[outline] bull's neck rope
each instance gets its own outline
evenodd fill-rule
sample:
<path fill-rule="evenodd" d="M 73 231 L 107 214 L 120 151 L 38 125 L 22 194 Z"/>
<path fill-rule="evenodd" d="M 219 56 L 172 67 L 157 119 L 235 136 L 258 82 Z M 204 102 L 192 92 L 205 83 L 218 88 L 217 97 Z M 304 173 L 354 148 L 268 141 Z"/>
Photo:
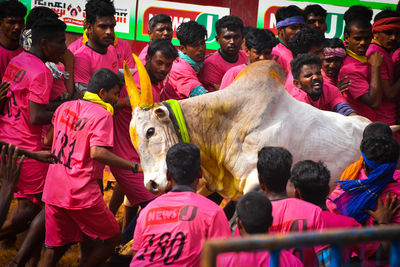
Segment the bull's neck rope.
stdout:
<path fill-rule="evenodd" d="M 187 143 L 191 142 L 190 141 L 189 136 L 187 129 L 185 120 L 180 106 L 178 101 L 173 99 L 170 99 L 165 101 L 169 106 L 175 118 L 177 125 L 178 131 L 180 135 L 182 142 Z"/>

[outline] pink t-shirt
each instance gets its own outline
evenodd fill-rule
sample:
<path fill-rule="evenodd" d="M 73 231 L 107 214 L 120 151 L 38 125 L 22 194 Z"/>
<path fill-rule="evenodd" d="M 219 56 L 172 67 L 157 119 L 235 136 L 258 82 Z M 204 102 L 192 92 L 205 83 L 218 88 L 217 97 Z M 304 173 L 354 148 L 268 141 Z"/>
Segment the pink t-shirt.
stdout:
<path fill-rule="evenodd" d="M 2 79 L 7 67 L 7 66 L 11 59 L 20 54 L 20 53 L 24 51 L 22 47 L 19 46 L 19 47 L 13 50 L 10 50 L 6 48 L 0 43 L 0 80 Z"/>
<path fill-rule="evenodd" d="M 248 61 L 247 55 L 244 51 L 240 50 L 238 56 L 238 60 L 233 63 L 225 61 L 222 57 L 218 51 L 215 52 L 210 56 L 206 58 L 203 64 L 203 68 L 201 70 L 199 74 L 199 79 L 202 84 L 206 90 L 210 92 L 215 91 L 214 84 L 221 84 L 222 79 L 225 73 L 231 68 L 242 64 L 246 64 Z"/>
<path fill-rule="evenodd" d="M 392 59 L 392 55 L 383 48 L 378 45 L 374 44 L 370 44 L 366 54 L 368 58 L 373 52 L 377 52 L 383 55 L 384 59 L 382 64 L 380 68 L 380 76 L 382 80 L 388 80 L 391 85 L 393 84 L 394 80 L 394 64 Z M 389 125 L 396 124 L 396 101 L 389 101 L 384 98 L 380 106 L 376 111 L 376 121 L 380 121 L 384 122 Z"/>
<path fill-rule="evenodd" d="M 345 91 L 343 95 L 352 108 L 360 115 L 366 117 L 372 121 L 376 121 L 376 115 L 375 111 L 365 104 L 358 98 L 365 94 L 369 93 L 369 85 L 370 81 L 371 73 L 370 65 L 367 63 L 363 63 L 347 55 L 344 60 L 343 65 L 339 73 L 339 80 L 346 76 L 347 76 L 351 83 L 348 87 L 348 91 Z"/>
<path fill-rule="evenodd" d="M 163 92 L 162 100 L 169 99 L 178 99 L 176 100 L 188 98 L 192 90 L 197 86 L 202 86 L 202 84 L 199 80 L 195 71 L 190 65 L 187 61 L 179 57 L 173 62 L 173 64 L 169 76 L 168 81 L 165 86 Z"/>
<path fill-rule="evenodd" d="M 91 207 L 103 198 L 97 182 L 99 172 L 104 168 L 103 164 L 91 158 L 90 153 L 90 148 L 95 146 L 108 147 L 113 147 L 113 119 L 111 114 L 105 109 L 99 105 L 88 101 L 80 100 L 66 102 L 56 110 L 52 121 L 54 128 L 54 137 L 52 145 L 52 152 L 58 157 L 59 161 L 55 164 L 50 164 L 45 183 L 42 200 L 48 204 L 68 209 L 82 209 Z"/>
<path fill-rule="evenodd" d="M 323 87 L 323 92 L 319 99 L 317 101 L 313 101 L 306 92 L 294 86 L 290 92 L 290 93 L 293 97 L 299 101 L 309 104 L 319 109 L 329 111 L 333 111 L 333 108 L 338 104 L 344 102 L 346 102 L 337 87 L 332 86 L 324 82 Z"/>
<path fill-rule="evenodd" d="M 137 252 L 134 257 L 130 265 L 131 267 L 138 266 L 158 266 L 162 265 L 177 266 L 200 266 L 201 253 L 203 245 L 206 239 L 215 238 L 226 238 L 231 236 L 229 224 L 223 211 L 217 204 L 198 194 L 188 191 L 182 192 L 171 192 L 161 195 L 146 206 L 139 215 L 134 235 L 132 249 Z"/>
<path fill-rule="evenodd" d="M 80 37 L 80 38 L 71 43 L 68 47 L 69 51 L 70 50 L 74 55 L 76 51 L 83 46 L 82 39 L 83 41 L 83 37 Z"/>
<path fill-rule="evenodd" d="M 293 55 L 291 51 L 284 45 L 280 42 L 272 49 L 271 53 L 272 57 L 275 61 L 282 66 L 287 75 L 291 72 L 291 68 L 290 63 L 293 59 Z"/>
<path fill-rule="evenodd" d="M 146 58 L 149 45 L 147 44 L 142 50 L 139 55 L 140 56 L 138 56 L 140 60 L 141 60 L 143 64 L 146 64 Z"/>
<path fill-rule="evenodd" d="M 43 62 L 39 58 L 32 54 L 27 52 L 23 52 L 11 60 L 6 70 L 3 80 L 10 83 L 10 89 L 7 95 L 7 102 L 2 116 L 0 113 L 0 140 L 19 146 L 22 148 L 35 151 L 41 150 L 41 133 L 42 125 L 32 125 L 29 118 L 29 101 L 41 104 L 49 104 L 51 89 L 53 85 L 53 77 L 50 71 Z"/>
<path fill-rule="evenodd" d="M 400 73 L 400 48 L 398 48 L 392 55 L 392 60 L 394 64 L 394 73 Z"/>
<path fill-rule="evenodd" d="M 270 253 L 267 251 L 256 251 L 250 252 L 225 253 L 218 255 L 217 260 L 217 266 L 224 267 L 230 267 L 228 266 L 237 267 L 262 266 L 270 266 Z M 279 262 L 279 266 L 283 267 L 287 266 L 288 267 L 302 267 L 303 263 L 296 257 L 286 250 L 282 250 L 280 253 Z"/>
<path fill-rule="evenodd" d="M 220 90 L 225 88 L 231 84 L 240 72 L 240 71 L 246 67 L 246 64 L 243 64 L 233 67 L 226 72 L 222 79 L 220 87 Z"/>
<path fill-rule="evenodd" d="M 90 78 L 95 71 L 101 68 L 107 68 L 111 70 L 116 73 L 118 72 L 118 67 L 117 54 L 115 49 L 113 45 L 108 46 L 107 53 L 103 54 L 97 52 L 92 49 L 86 45 L 84 45 L 76 51 L 74 55 L 75 56 L 74 69 L 74 82 L 79 83 L 88 84 Z"/>

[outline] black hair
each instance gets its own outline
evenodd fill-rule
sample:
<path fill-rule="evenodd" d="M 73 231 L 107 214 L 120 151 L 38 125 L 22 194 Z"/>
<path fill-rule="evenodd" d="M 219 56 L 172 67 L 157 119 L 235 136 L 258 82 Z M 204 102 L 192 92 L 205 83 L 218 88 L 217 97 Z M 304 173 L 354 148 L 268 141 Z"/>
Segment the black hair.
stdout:
<path fill-rule="evenodd" d="M 146 58 L 151 59 L 157 51 L 159 51 L 167 58 L 171 59 L 175 59 L 179 56 L 178 55 L 177 49 L 173 46 L 171 42 L 160 38 L 155 40 L 151 41 L 149 45 L 147 54 Z"/>
<path fill-rule="evenodd" d="M 362 140 L 361 144 L 360 149 L 367 159 L 375 163 L 379 164 L 397 162 L 399 155 L 399 148 L 398 144 L 394 138 L 390 136 L 383 135 L 381 136 L 375 136 L 367 138 Z"/>
<path fill-rule="evenodd" d="M 387 9 L 380 11 L 374 18 L 374 22 L 376 22 L 376 21 L 384 18 L 395 17 L 400 17 L 400 14 L 397 12 L 393 10 Z"/>
<path fill-rule="evenodd" d="M 86 17 L 86 23 L 91 24 L 95 23 L 95 22 L 97 18 L 108 17 L 114 17 L 116 13 L 114 5 L 112 1 L 108 0 L 90 0 L 86 3 L 85 7 Z"/>
<path fill-rule="evenodd" d="M 58 19 L 59 16 L 51 9 L 47 7 L 42 6 L 38 6 L 31 9 L 26 19 L 26 29 L 30 29 L 37 20 L 43 18 L 51 18 Z"/>
<path fill-rule="evenodd" d="M 321 30 L 304 27 L 299 31 L 289 40 L 288 45 L 288 46 L 292 53 L 294 58 L 298 56 L 298 54 L 303 54 L 308 53 L 310 49 L 314 46 L 317 46 L 322 45 L 325 39 L 324 34 L 320 31 Z"/>
<path fill-rule="evenodd" d="M 158 23 L 168 24 L 166 23 L 168 23 L 172 25 L 172 22 L 171 17 L 165 14 L 158 14 L 154 16 L 148 21 L 148 30 L 151 31 L 155 28 Z"/>
<path fill-rule="evenodd" d="M 366 139 L 370 137 L 381 136 L 385 135 L 386 136 L 390 136 L 390 138 L 393 134 L 392 131 L 389 126 L 385 123 L 378 121 L 374 122 L 373 122 L 366 126 L 363 132 L 363 139 Z"/>
<path fill-rule="evenodd" d="M 91 92 L 92 93 L 98 94 L 102 88 L 106 91 L 108 92 L 109 91 L 117 85 L 118 85 L 120 89 L 122 88 L 124 84 L 120 77 L 115 73 L 109 69 L 105 68 L 101 68 L 93 73 L 89 80 L 87 91 Z"/>
<path fill-rule="evenodd" d="M 281 147 L 263 147 L 258 153 L 257 168 L 260 182 L 262 182 L 269 191 L 277 193 L 282 193 L 286 192 L 286 188 L 287 182 L 290 177 L 290 171 L 292 163 L 292 156 L 290 152 L 286 149 Z"/>
<path fill-rule="evenodd" d="M 350 34 L 351 32 L 351 26 L 355 26 L 362 29 L 369 29 L 372 27 L 370 22 L 372 18 L 373 14 L 373 13 L 372 9 L 368 8 L 369 7 L 358 5 L 354 5 L 356 6 L 351 6 L 344 14 L 344 19 L 346 24 L 344 29 L 344 33 L 346 34 Z"/>
<path fill-rule="evenodd" d="M 242 196 L 238 202 L 236 207 L 237 215 L 247 233 L 252 234 L 257 234 L 268 233 L 268 229 L 272 224 L 273 220 L 272 213 L 272 206 L 270 201 L 264 194 L 260 192 L 252 191 Z"/>
<path fill-rule="evenodd" d="M 200 150 L 196 145 L 188 143 L 177 143 L 170 148 L 167 153 L 166 158 L 167 167 L 167 171 L 170 177 L 179 185 L 191 185 L 199 175 L 201 170 L 200 165 Z"/>
<path fill-rule="evenodd" d="M 228 15 L 229 16 L 225 16 L 218 20 L 217 21 L 215 25 L 216 33 L 216 35 L 220 35 L 222 29 L 226 28 L 230 31 L 240 30 L 243 36 L 243 31 L 244 25 L 242 19 L 236 16 Z"/>
<path fill-rule="evenodd" d="M 290 66 L 291 64 L 291 69 L 294 80 L 299 80 L 301 69 L 304 65 L 318 65 L 322 67 L 322 62 L 320 58 L 316 55 L 312 54 L 302 54 L 302 55 L 295 58 L 291 61 Z"/>
<path fill-rule="evenodd" d="M 305 20 L 307 19 L 308 15 L 313 14 L 316 16 L 320 16 L 324 18 L 326 18 L 327 14 L 327 10 L 324 9 L 324 8 L 317 4 L 312 4 L 314 5 L 307 5 L 303 12 L 304 12 L 304 16 Z"/>
<path fill-rule="evenodd" d="M 338 38 L 326 38 L 323 43 L 323 47 L 332 48 L 341 48 L 345 49 L 345 47 L 343 43 L 343 41 Z"/>
<path fill-rule="evenodd" d="M 250 26 L 244 26 L 243 29 L 243 33 L 242 31 L 243 38 L 247 38 L 246 37 L 248 33 L 251 29 L 254 29 L 254 27 Z"/>
<path fill-rule="evenodd" d="M 66 26 L 66 24 L 62 21 L 58 19 L 52 18 L 42 18 L 35 21 L 35 22 L 32 26 L 31 31 L 32 29 L 32 46 L 37 45 L 39 44 L 42 39 L 49 39 L 49 40 L 58 33 L 61 32 L 65 32 Z"/>
<path fill-rule="evenodd" d="M 194 21 L 190 21 L 182 23 L 178 27 L 176 33 L 181 45 L 193 44 L 199 40 L 206 40 L 207 38 L 207 32 L 206 28 L 202 25 Z"/>
<path fill-rule="evenodd" d="M 6 1 L 0 2 L 0 19 L 2 19 L 8 17 L 20 17 L 24 18 L 27 12 L 27 8 L 19 1 L 13 0 L 8 0 L 10 1 Z"/>
<path fill-rule="evenodd" d="M 279 43 L 278 39 L 276 38 L 272 32 L 268 30 L 252 28 L 248 32 L 246 36 L 246 47 L 249 49 L 253 48 L 257 50 L 258 52 L 262 52 L 266 50 L 267 49 L 271 49 Z"/>
<path fill-rule="evenodd" d="M 321 162 L 315 162 L 311 160 L 304 160 L 296 163 L 292 169 L 290 181 L 292 182 L 295 188 L 299 190 L 303 200 L 318 205 L 325 202 L 326 198 L 329 193 L 330 187 L 329 188 L 330 177 L 330 173 L 326 166 Z"/>
<path fill-rule="evenodd" d="M 303 16 L 303 11 L 298 7 L 294 5 L 290 5 L 286 7 L 282 7 L 276 10 L 276 22 L 279 22 L 286 19 L 290 17 L 299 16 Z"/>

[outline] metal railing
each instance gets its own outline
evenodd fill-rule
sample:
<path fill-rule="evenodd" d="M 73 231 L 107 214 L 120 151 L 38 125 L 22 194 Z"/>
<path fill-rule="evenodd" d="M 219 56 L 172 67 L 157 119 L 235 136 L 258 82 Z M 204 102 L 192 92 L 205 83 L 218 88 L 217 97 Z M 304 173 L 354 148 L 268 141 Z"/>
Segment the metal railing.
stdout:
<path fill-rule="evenodd" d="M 329 244 L 332 250 L 331 267 L 337 267 L 342 266 L 342 247 L 350 244 L 367 242 L 372 241 L 387 241 L 391 243 L 390 254 L 390 266 L 395 267 L 400 267 L 400 226 L 380 226 L 378 227 L 372 227 L 355 229 L 351 230 L 347 229 L 342 229 L 330 230 L 322 232 L 314 232 L 289 234 L 285 235 L 281 234 L 271 235 L 251 235 L 241 238 L 236 238 L 220 240 L 209 240 L 205 242 L 202 254 L 202 267 L 215 267 L 217 255 L 221 253 L 228 252 L 250 251 L 263 249 L 270 251 L 270 267 L 278 267 L 280 250 L 284 249 L 288 249 L 296 247 L 311 247 Z"/>

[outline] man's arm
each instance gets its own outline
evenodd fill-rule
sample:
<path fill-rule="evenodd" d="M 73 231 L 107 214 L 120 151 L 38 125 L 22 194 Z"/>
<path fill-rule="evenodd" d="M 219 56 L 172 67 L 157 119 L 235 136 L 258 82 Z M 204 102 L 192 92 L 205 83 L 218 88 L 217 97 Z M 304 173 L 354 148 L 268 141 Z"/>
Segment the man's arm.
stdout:
<path fill-rule="evenodd" d="M 67 90 L 68 95 L 68 99 L 72 99 L 73 96 L 75 92 L 74 87 L 74 56 L 72 52 L 68 49 L 66 49 L 63 56 L 62 61 L 65 67 L 65 71 L 69 73 L 69 77 L 66 80 L 64 76 L 64 84 Z"/>
<path fill-rule="evenodd" d="M 50 124 L 54 112 L 52 111 L 46 110 L 48 105 L 44 104 L 40 104 L 30 101 L 29 102 L 29 116 L 30 122 L 34 125 L 41 125 Z"/>
<path fill-rule="evenodd" d="M 142 172 L 140 165 L 134 162 L 129 161 L 118 156 L 113 153 L 108 149 L 104 147 L 98 146 L 91 146 L 90 149 L 90 154 L 91 158 L 112 167 L 128 170 L 132 170 L 134 172 Z"/>
<path fill-rule="evenodd" d="M 49 151 L 45 150 L 41 151 L 33 151 L 20 148 L 18 148 L 18 156 L 26 156 L 26 157 L 34 159 L 41 162 L 48 163 L 53 163 L 57 162 L 57 157 Z M 11 145 L 5 142 L 1 141 L 0 142 L 0 147 L 4 147 L 3 146 L 7 149 L 10 147 L 13 147 L 13 145 Z"/>
<path fill-rule="evenodd" d="M 381 81 L 382 89 L 386 99 L 391 100 L 396 100 L 400 93 L 400 79 L 398 79 L 392 86 L 389 80 L 384 79 L 382 80 Z"/>

